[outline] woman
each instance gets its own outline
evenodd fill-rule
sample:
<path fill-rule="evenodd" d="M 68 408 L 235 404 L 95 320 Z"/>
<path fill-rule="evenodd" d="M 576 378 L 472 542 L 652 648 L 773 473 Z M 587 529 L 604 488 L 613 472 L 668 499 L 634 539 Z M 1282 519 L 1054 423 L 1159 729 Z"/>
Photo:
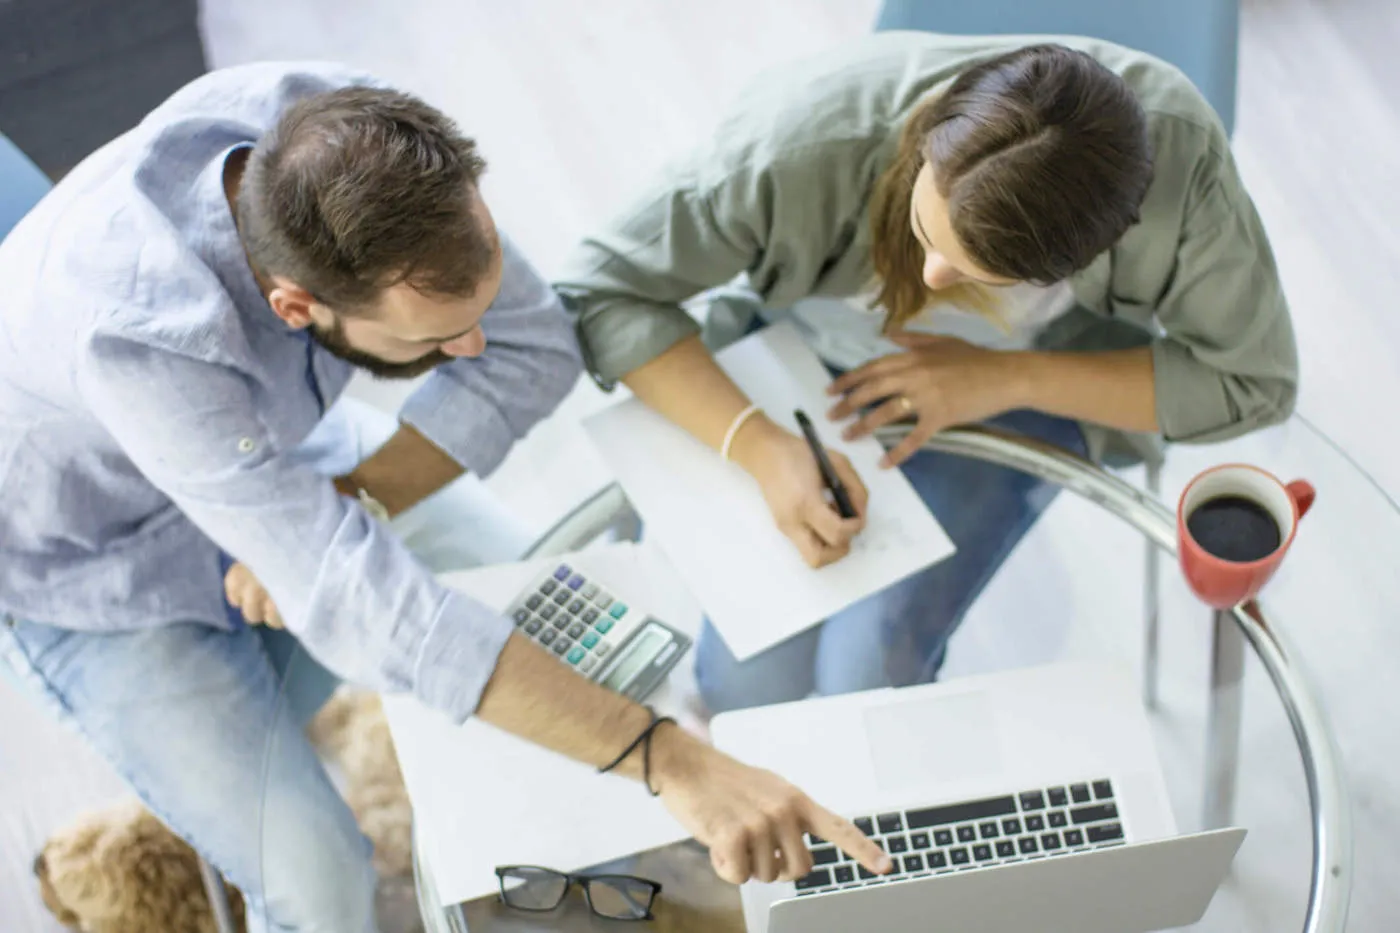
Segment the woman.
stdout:
<path fill-rule="evenodd" d="M 594 375 L 604 383 L 620 379 L 651 407 L 752 473 L 780 527 L 813 567 L 842 558 L 863 522 L 833 513 L 806 445 L 758 413 L 716 365 L 679 302 L 743 275 L 765 319 L 791 318 L 834 372 L 832 419 L 852 418 L 846 435 L 858 438 L 899 419 L 914 422 L 910 437 L 889 452 L 886 466 L 901 468 L 959 547 L 956 556 L 879 593 L 776 648 L 738 664 L 712 629 L 704 632 L 696 655 L 701 691 L 713 711 L 831 693 L 932 680 L 942 660 L 946 641 L 987 580 L 1047 505 L 1054 490 L 1008 470 L 919 450 L 922 441 L 951 424 L 987 422 L 1102 459 L 1167 441 L 1204 442 L 1229 438 L 1287 418 L 1296 395 L 1297 365 L 1291 325 L 1264 230 L 1238 177 L 1222 126 L 1200 95 L 1177 70 L 1142 53 L 1087 39 L 1026 46 L 1024 39 L 883 34 L 765 77 L 701 150 L 677 166 L 605 231 L 577 248 L 558 286 L 571 300 Z M 720 301 L 707 325 L 736 337 L 733 302 Z M 837 462 L 863 513 L 864 489 L 846 461 Z"/>

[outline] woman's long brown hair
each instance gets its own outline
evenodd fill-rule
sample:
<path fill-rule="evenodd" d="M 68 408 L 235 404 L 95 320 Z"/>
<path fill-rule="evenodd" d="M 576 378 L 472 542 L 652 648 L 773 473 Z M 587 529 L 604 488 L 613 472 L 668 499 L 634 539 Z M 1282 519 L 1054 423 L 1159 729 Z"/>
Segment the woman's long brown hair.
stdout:
<path fill-rule="evenodd" d="M 1125 81 L 1086 54 L 1056 44 L 1025 47 L 968 69 L 945 91 L 918 104 L 903 129 L 894 160 L 877 181 L 871 200 L 872 260 L 880 284 L 876 304 L 886 312 L 886 332 L 900 329 L 924 310 L 935 297 L 975 310 L 989 311 L 987 290 L 967 282 L 933 295 L 922 280 L 923 250 L 911 232 L 911 197 L 915 178 L 926 162 L 933 164 L 935 184 L 947 203 L 953 229 L 968 256 L 982 268 L 1001 277 L 1047 285 L 1069 278 L 1114 244 L 1136 220 L 1153 173 L 1144 111 Z"/>

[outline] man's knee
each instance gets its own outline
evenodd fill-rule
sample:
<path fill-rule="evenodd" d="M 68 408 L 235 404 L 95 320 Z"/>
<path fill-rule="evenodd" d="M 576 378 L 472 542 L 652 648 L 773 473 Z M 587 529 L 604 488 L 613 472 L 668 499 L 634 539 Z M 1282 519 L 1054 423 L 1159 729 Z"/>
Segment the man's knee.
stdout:
<path fill-rule="evenodd" d="M 348 828 L 339 821 L 314 818 L 263 826 L 258 896 L 250 898 L 250 910 L 259 912 L 267 930 L 301 933 L 372 933 L 376 928 L 374 913 L 375 872 L 373 868 L 371 843 L 352 825 Z"/>

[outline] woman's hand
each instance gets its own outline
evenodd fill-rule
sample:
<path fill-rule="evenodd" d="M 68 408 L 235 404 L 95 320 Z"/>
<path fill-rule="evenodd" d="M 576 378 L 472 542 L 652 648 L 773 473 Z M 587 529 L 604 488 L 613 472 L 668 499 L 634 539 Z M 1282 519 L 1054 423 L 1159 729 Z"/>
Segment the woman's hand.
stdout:
<path fill-rule="evenodd" d="M 805 440 L 783 429 L 760 413 L 741 426 L 731 448 L 731 457 L 756 479 L 778 528 L 793 542 L 808 565 L 816 569 L 839 560 L 849 552 L 852 540 L 864 527 L 868 492 L 846 457 L 835 451 L 827 452 L 833 467 L 845 486 L 857 514 L 855 518 L 843 519 L 830 501 L 815 458 Z"/>
<path fill-rule="evenodd" d="M 226 575 L 224 583 L 226 597 L 230 605 L 240 610 L 247 621 L 252 624 L 264 624 L 270 627 L 279 629 L 284 627 L 283 620 L 269 595 L 247 567 L 240 563 L 234 563 Z"/>
<path fill-rule="evenodd" d="M 903 463 L 937 432 L 952 425 L 978 422 L 1019 406 L 1015 365 L 1018 354 L 988 350 L 955 338 L 902 332 L 889 338 L 909 351 L 880 358 L 839 376 L 828 389 L 829 394 L 843 397 L 827 414 L 833 420 L 841 420 L 870 406 L 875 406 L 844 431 L 847 440 L 863 437 L 888 424 L 908 418 L 917 422 L 907 438 L 887 453 L 881 464 L 888 468 Z"/>

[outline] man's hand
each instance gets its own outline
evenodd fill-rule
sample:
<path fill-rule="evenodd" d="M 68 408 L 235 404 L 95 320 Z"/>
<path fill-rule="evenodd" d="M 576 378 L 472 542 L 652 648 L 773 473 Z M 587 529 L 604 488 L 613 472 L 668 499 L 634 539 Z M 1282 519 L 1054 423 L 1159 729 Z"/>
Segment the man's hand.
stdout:
<path fill-rule="evenodd" d="M 279 629 L 284 627 L 283 620 L 269 595 L 247 567 L 239 562 L 231 566 L 224 580 L 225 593 L 229 604 L 240 610 L 247 621 L 252 624 L 264 624 L 270 627 Z"/>
<path fill-rule="evenodd" d="M 937 432 L 954 425 L 978 422 L 1019 406 L 1019 378 L 1015 367 L 1019 354 L 988 350 L 954 338 L 902 332 L 889 338 L 909 351 L 880 358 L 839 376 L 827 391 L 842 398 L 827 414 L 833 420 L 841 420 L 867 407 L 876 405 L 844 431 L 848 440 L 866 436 L 883 426 L 910 417 L 917 422 L 907 438 L 886 454 L 882 465 L 888 468 L 903 463 Z"/>
<path fill-rule="evenodd" d="M 812 868 L 811 855 L 802 837 L 806 831 L 832 842 L 873 873 L 884 874 L 891 869 L 889 857 L 849 821 L 828 812 L 790 784 L 770 772 L 749 767 L 703 743 L 674 726 L 662 726 L 653 736 L 653 784 L 670 812 L 700 842 L 709 847 L 714 870 L 724 880 L 737 885 L 753 878 L 766 882 L 793 881 L 806 875 Z"/>
<path fill-rule="evenodd" d="M 858 516 L 843 520 L 830 500 L 814 455 L 805 440 L 779 427 L 760 413 L 748 420 L 735 436 L 731 455 L 758 483 L 777 526 L 793 543 L 808 565 L 816 568 L 838 561 L 849 552 L 852 540 L 864 527 L 868 492 L 846 457 L 835 451 L 828 451 L 829 460 L 848 491 Z"/>

